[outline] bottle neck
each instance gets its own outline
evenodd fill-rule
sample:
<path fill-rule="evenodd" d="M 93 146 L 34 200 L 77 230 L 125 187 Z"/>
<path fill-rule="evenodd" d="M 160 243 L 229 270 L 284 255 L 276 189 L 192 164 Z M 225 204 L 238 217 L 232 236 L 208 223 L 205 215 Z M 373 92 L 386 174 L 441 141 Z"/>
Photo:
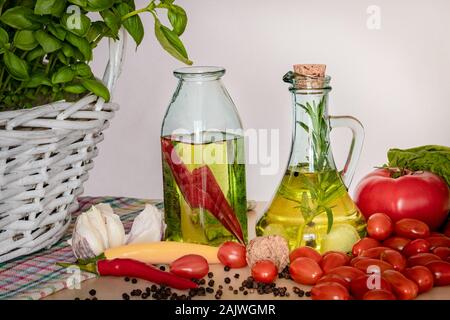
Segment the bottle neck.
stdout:
<path fill-rule="evenodd" d="M 331 153 L 329 132 L 330 128 L 328 116 L 328 93 L 330 89 L 299 90 L 291 88 L 293 99 L 293 138 L 290 158 L 289 163 L 289 167 L 298 171 L 307 172 L 318 172 L 336 169 Z"/>

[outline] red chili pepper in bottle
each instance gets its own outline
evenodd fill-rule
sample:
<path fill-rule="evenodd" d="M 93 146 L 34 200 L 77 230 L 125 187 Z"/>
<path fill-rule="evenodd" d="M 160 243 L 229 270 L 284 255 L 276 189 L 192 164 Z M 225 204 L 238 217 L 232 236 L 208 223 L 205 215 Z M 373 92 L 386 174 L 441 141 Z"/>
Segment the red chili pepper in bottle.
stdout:
<path fill-rule="evenodd" d="M 178 276 L 169 272 L 164 272 L 153 266 L 142 262 L 130 259 L 113 259 L 111 260 L 101 260 L 83 265 L 77 265 L 81 270 L 97 274 L 101 276 L 110 276 L 125 277 L 125 276 L 138 278 L 162 285 L 177 289 L 185 290 L 199 287 L 198 285 L 192 281 Z M 66 263 L 59 263 L 57 264 L 63 267 L 68 267 L 74 264 Z"/>
<path fill-rule="evenodd" d="M 194 169 L 191 173 L 188 169 L 177 155 L 171 142 L 166 139 L 162 139 L 162 149 L 165 161 L 167 162 L 171 170 L 175 180 L 181 191 L 186 201 L 193 208 L 203 208 L 209 211 L 214 217 L 220 221 L 222 225 L 242 243 L 244 243 L 244 238 L 241 226 L 232 208 L 229 204 L 209 167 L 204 166 Z"/>

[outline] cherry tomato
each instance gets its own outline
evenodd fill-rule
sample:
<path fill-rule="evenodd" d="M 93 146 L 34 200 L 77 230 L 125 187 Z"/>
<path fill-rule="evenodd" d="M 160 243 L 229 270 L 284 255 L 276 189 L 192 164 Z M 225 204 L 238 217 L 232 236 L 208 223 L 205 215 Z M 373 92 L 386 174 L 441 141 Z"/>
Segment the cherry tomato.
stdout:
<path fill-rule="evenodd" d="M 401 252 L 403 250 L 404 246 L 408 244 L 411 240 L 406 238 L 394 236 L 394 237 L 389 238 L 382 242 L 383 246 L 389 247 L 390 248 Z"/>
<path fill-rule="evenodd" d="M 432 289 L 434 284 L 434 279 L 433 275 L 429 269 L 427 267 L 423 266 L 413 266 L 415 267 L 408 268 L 404 270 L 403 274 L 409 279 L 413 281 L 417 284 L 419 289 L 419 293 L 423 293 L 428 291 Z"/>
<path fill-rule="evenodd" d="M 333 269 L 337 267 L 346 265 L 348 261 L 347 258 L 340 254 L 333 252 L 334 253 L 330 253 L 323 257 L 321 262 L 320 265 L 325 274 L 329 272 Z"/>
<path fill-rule="evenodd" d="M 379 268 L 379 272 L 383 272 L 387 270 L 394 270 L 394 267 L 389 263 L 376 259 L 367 258 L 362 260 L 355 263 L 354 267 L 364 272 L 365 273 L 373 273 L 375 267 Z"/>
<path fill-rule="evenodd" d="M 290 262 L 294 261 L 296 258 L 301 257 L 307 257 L 312 259 L 318 263 L 322 260 L 322 257 L 319 252 L 310 247 L 304 246 L 305 247 L 300 247 L 292 251 L 289 256 Z"/>
<path fill-rule="evenodd" d="M 343 277 L 337 274 L 327 274 L 322 277 L 321 277 L 317 283 L 318 284 L 326 282 L 334 282 L 338 283 L 342 285 L 348 290 L 350 289 L 350 283 L 346 281 Z"/>
<path fill-rule="evenodd" d="M 333 268 L 335 269 L 331 270 L 329 274 L 335 274 L 339 275 L 344 278 L 347 282 L 351 283 L 352 280 L 357 278 L 358 277 L 365 275 L 365 273 L 358 269 L 350 266 L 340 266 L 342 267 Z"/>
<path fill-rule="evenodd" d="M 395 233 L 399 236 L 411 239 L 425 238 L 429 236 L 430 232 L 428 225 L 421 221 L 415 219 L 405 218 L 400 220 L 395 223 Z"/>
<path fill-rule="evenodd" d="M 406 268 L 406 259 L 402 254 L 395 250 L 384 250 L 386 251 L 382 252 L 380 258 L 381 260 L 391 264 L 394 268 L 394 270 L 401 271 Z"/>
<path fill-rule="evenodd" d="M 447 237 L 446 235 L 440 232 L 432 231 L 429 236 L 432 237 Z"/>
<path fill-rule="evenodd" d="M 377 247 L 381 246 L 380 245 L 380 243 L 376 240 L 372 238 L 368 237 L 364 237 L 366 238 L 361 239 L 353 245 L 352 252 L 353 256 L 357 256 L 360 255 L 361 252 L 370 248 Z"/>
<path fill-rule="evenodd" d="M 402 251 L 402 254 L 407 257 L 408 257 L 421 253 L 428 253 L 430 250 L 430 246 L 429 242 L 423 239 L 415 239 L 406 245 Z"/>
<path fill-rule="evenodd" d="M 431 250 L 437 247 L 449 247 L 450 249 L 450 238 L 439 236 L 432 236 L 425 239 L 430 245 L 430 248 Z"/>
<path fill-rule="evenodd" d="M 450 237 L 450 221 L 448 221 L 444 228 L 443 234 L 448 237 Z"/>
<path fill-rule="evenodd" d="M 346 264 L 348 264 L 350 262 L 351 258 L 349 255 L 343 252 L 337 251 L 328 251 L 323 254 L 323 258 L 325 258 L 327 255 L 332 254 L 337 254 L 341 255 L 347 260 Z"/>
<path fill-rule="evenodd" d="M 363 300 L 396 300 L 396 298 L 394 294 L 392 292 L 384 290 L 379 290 L 375 289 L 377 290 L 371 290 L 365 293 L 363 297 Z"/>
<path fill-rule="evenodd" d="M 434 277 L 434 285 L 437 286 L 445 286 L 450 285 L 450 264 L 449 262 L 441 261 L 433 261 L 428 263 L 424 266 L 426 267 L 430 270 Z"/>
<path fill-rule="evenodd" d="M 411 172 L 400 172 L 394 168 L 378 169 L 363 178 L 356 188 L 354 198 L 358 207 L 367 219 L 370 215 L 378 212 L 382 212 L 386 214 L 395 222 L 403 218 L 414 218 L 423 221 L 429 225 L 431 229 L 436 229 L 447 219 L 450 201 L 450 193 L 446 182 L 440 177 L 430 172 L 423 171 Z M 398 177 L 398 173 L 406 175 Z"/>
<path fill-rule="evenodd" d="M 209 271 L 209 265 L 206 259 L 200 255 L 192 254 L 188 254 L 177 259 L 170 264 L 170 272 L 179 276 L 190 279 L 194 278 L 199 279 L 203 278 Z"/>
<path fill-rule="evenodd" d="M 411 300 L 417 297 L 419 289 L 415 282 L 407 278 L 399 272 L 394 270 L 387 270 L 382 273 L 382 277 L 386 279 L 390 284 L 393 291 L 399 300 Z"/>
<path fill-rule="evenodd" d="M 350 296 L 348 291 L 345 287 L 338 283 L 334 282 L 327 282 L 329 283 L 324 282 L 316 285 L 311 289 L 311 296 L 312 300 L 349 300 Z"/>
<path fill-rule="evenodd" d="M 247 265 L 246 256 L 246 250 L 245 246 L 236 242 L 228 241 L 223 243 L 220 247 L 218 251 L 218 259 L 222 264 L 231 268 L 242 268 Z"/>
<path fill-rule="evenodd" d="M 252 267 L 251 272 L 251 274 L 255 281 L 265 283 L 272 283 L 275 279 L 278 274 L 278 272 L 277 268 L 273 262 L 268 260 L 264 260 L 256 262 Z"/>
<path fill-rule="evenodd" d="M 386 250 L 391 250 L 391 248 L 387 247 L 376 247 L 372 248 L 362 251 L 360 255 L 362 257 L 377 259 L 379 259 L 380 256 L 382 252 L 383 252 Z"/>
<path fill-rule="evenodd" d="M 299 257 L 291 263 L 289 268 L 290 274 L 293 280 L 298 283 L 306 285 L 312 285 L 316 284 L 318 280 L 323 276 L 323 272 L 318 263 L 311 258 L 303 257 Z"/>
<path fill-rule="evenodd" d="M 446 247 L 437 247 L 433 249 L 433 254 L 437 255 L 438 256 L 443 260 L 446 260 L 450 255 L 450 248 Z"/>
<path fill-rule="evenodd" d="M 355 257 L 351 260 L 349 265 L 353 267 L 354 267 L 356 263 L 362 260 L 368 259 L 370 258 L 358 256 L 356 257 Z"/>
<path fill-rule="evenodd" d="M 407 260 L 407 264 L 410 268 L 411 267 L 418 265 L 422 265 L 423 266 L 430 262 L 435 261 L 441 261 L 440 257 L 434 254 L 430 253 L 419 253 L 408 258 Z"/>
<path fill-rule="evenodd" d="M 357 278 L 352 281 L 350 287 L 350 291 L 353 296 L 358 299 L 363 298 L 364 294 L 369 291 L 377 289 L 382 289 L 387 291 L 391 291 L 391 286 L 386 280 L 382 278 L 380 274 L 373 274 L 371 275 L 365 275 Z"/>
<path fill-rule="evenodd" d="M 377 240 L 384 240 L 388 238 L 392 233 L 394 229 L 393 223 L 390 217 L 383 213 L 374 213 L 368 218 L 367 223 L 367 231 L 369 236 Z"/>

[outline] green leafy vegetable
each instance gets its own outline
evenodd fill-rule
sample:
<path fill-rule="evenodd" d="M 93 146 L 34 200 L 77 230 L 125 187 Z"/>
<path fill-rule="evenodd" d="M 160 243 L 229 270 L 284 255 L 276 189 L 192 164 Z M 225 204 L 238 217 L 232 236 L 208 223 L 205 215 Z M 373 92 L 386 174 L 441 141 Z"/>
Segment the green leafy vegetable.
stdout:
<path fill-rule="evenodd" d="M 442 177 L 450 187 L 450 147 L 435 145 L 427 145 L 408 149 L 390 149 L 387 154 L 388 158 L 388 165 L 391 167 L 395 167 L 413 170 L 414 171 L 430 171 Z"/>

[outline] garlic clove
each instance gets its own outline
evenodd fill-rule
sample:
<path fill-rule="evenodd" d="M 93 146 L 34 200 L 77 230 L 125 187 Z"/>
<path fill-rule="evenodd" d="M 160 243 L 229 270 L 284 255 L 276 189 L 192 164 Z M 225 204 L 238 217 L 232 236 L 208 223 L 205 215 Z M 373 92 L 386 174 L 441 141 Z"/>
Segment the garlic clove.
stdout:
<path fill-rule="evenodd" d="M 102 236 L 99 233 L 92 225 L 87 215 L 83 213 L 77 218 L 73 232 L 73 235 L 71 241 L 72 249 L 75 256 L 79 259 L 85 259 L 94 257 L 102 253 L 106 248 L 103 244 Z"/>
<path fill-rule="evenodd" d="M 115 214 L 110 204 L 106 203 L 100 203 L 94 206 L 103 214 L 110 214 L 114 215 Z"/>
<path fill-rule="evenodd" d="M 161 210 L 150 204 L 146 204 L 144 210 L 136 217 L 134 221 L 130 232 L 127 236 L 126 242 L 127 244 L 136 243 L 140 243 L 161 241 L 164 235 L 166 225 L 164 222 L 164 216 Z"/>
<path fill-rule="evenodd" d="M 125 230 L 119 216 L 113 213 L 112 214 L 103 212 L 102 213 L 105 220 L 105 224 L 107 231 L 109 247 L 110 248 L 116 247 L 125 244 Z"/>
<path fill-rule="evenodd" d="M 92 227 L 99 233 L 103 243 L 104 248 L 108 248 L 109 247 L 108 236 L 107 230 L 105 224 L 105 220 L 100 210 L 95 207 L 97 206 L 92 206 L 88 211 L 83 214 L 87 216 Z"/>

